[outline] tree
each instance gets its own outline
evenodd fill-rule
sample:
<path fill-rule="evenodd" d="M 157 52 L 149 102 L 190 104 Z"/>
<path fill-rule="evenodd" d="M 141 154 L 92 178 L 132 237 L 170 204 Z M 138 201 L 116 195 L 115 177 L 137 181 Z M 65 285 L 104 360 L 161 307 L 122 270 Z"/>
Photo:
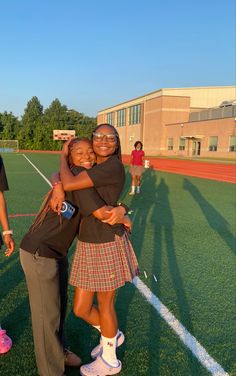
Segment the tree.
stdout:
<path fill-rule="evenodd" d="M 86 116 L 82 113 L 78 112 L 74 110 L 68 110 L 68 125 L 69 123 L 71 127 L 73 126 L 73 128 L 68 128 L 69 129 L 75 129 L 76 133 L 77 136 L 82 137 L 86 137 L 90 138 L 91 136 L 92 130 L 95 128 L 96 124 L 96 118 L 94 118 Z"/>
<path fill-rule="evenodd" d="M 80 124 L 77 125 L 76 130 L 76 134 L 77 134 L 82 137 L 86 137 L 90 138 L 93 130 L 96 126 L 96 118 L 92 118 L 85 116 L 83 120 Z"/>
<path fill-rule="evenodd" d="M 21 149 L 50 150 L 60 150 L 62 146 L 63 141 L 53 141 L 53 129 L 74 129 L 78 137 L 88 137 L 90 138 L 92 131 L 96 125 L 96 118 L 89 117 L 73 109 L 68 110 L 67 106 L 61 104 L 61 102 L 57 98 L 53 100 L 49 107 L 43 112 L 43 107 L 40 103 L 38 98 L 35 95 L 27 104 L 21 121 L 11 113 L 4 112 L 4 114 L 0 114 L 0 138 L 9 139 L 19 139 L 19 146 Z"/>
<path fill-rule="evenodd" d="M 0 114 L 0 132 L 1 130 L 0 138 L 6 140 L 13 140 L 17 138 L 16 135 L 17 135 L 20 124 L 18 118 L 14 116 L 11 112 L 7 114 L 6 110 L 3 114 Z"/>
<path fill-rule="evenodd" d="M 45 110 L 43 120 L 44 128 L 43 126 L 44 142 L 44 149 L 47 150 L 60 150 L 62 145 L 63 144 L 59 141 L 54 141 L 53 138 L 53 130 L 60 129 L 67 129 L 67 118 L 68 120 L 67 111 L 68 111 L 66 106 L 61 104 L 59 100 L 60 99 L 56 99 L 52 101 L 51 105 Z"/>
<path fill-rule="evenodd" d="M 30 149 L 34 149 L 35 137 L 36 132 L 36 128 L 41 128 L 43 123 L 42 124 L 43 112 L 43 107 L 36 96 L 34 96 L 27 104 L 27 106 L 24 112 L 21 123 L 22 123 L 22 127 L 19 133 L 18 137 L 20 144 L 20 148 Z"/>

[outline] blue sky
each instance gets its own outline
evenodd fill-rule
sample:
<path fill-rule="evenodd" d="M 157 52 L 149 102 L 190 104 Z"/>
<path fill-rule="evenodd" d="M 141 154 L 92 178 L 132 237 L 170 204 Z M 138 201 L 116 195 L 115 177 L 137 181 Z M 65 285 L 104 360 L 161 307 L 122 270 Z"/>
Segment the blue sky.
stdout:
<path fill-rule="evenodd" d="M 90 116 L 96 116 L 97 112 L 102 109 L 161 88 L 177 87 L 236 85 L 235 72 L 236 68 L 235 53 L 236 38 L 235 31 L 235 0 L 163 0 L 36 0 L 1 0 L 0 5 L 1 22 L 0 27 L 0 112 L 9 111 L 18 116 L 22 115 L 27 103 L 33 96 L 37 96 L 44 108 L 48 107 L 53 99 L 58 98 L 64 104 Z"/>

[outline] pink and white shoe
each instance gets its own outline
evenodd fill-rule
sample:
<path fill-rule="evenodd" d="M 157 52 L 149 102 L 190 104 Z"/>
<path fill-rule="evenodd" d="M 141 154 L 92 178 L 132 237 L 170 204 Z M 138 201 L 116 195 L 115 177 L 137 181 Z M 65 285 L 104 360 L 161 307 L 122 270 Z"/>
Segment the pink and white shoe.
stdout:
<path fill-rule="evenodd" d="M 97 357 L 102 355 L 103 348 L 101 340 L 100 342 L 91 352 L 91 357 L 94 359 L 98 358 Z M 119 333 L 117 337 L 117 340 L 116 347 L 118 347 L 122 345 L 125 339 L 123 332 L 119 331 Z"/>
<path fill-rule="evenodd" d="M 117 367 L 113 367 L 106 362 L 101 356 L 98 356 L 94 361 L 88 364 L 81 366 L 80 370 L 80 374 L 83 376 L 106 376 L 118 374 L 121 370 L 122 366 L 122 364 L 118 359 L 119 364 Z"/>
<path fill-rule="evenodd" d="M 0 354 L 4 354 L 8 352 L 11 349 L 12 345 L 12 341 L 10 337 L 6 335 L 6 330 L 1 329 L 0 332 Z"/>

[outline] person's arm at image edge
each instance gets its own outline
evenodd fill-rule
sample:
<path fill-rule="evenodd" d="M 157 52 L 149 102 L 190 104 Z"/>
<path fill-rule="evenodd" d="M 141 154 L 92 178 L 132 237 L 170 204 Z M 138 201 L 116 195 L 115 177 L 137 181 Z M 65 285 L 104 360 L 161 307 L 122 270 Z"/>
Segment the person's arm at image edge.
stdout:
<path fill-rule="evenodd" d="M 3 232 L 4 243 L 5 243 L 7 248 L 6 253 L 5 251 L 6 256 L 10 256 L 13 253 L 14 249 L 14 241 L 12 238 L 11 233 L 8 233 L 4 234 L 4 232 L 6 232 L 11 231 L 9 227 L 9 223 L 8 219 L 6 202 L 2 191 L 0 191 L 0 222 L 2 226 Z"/>

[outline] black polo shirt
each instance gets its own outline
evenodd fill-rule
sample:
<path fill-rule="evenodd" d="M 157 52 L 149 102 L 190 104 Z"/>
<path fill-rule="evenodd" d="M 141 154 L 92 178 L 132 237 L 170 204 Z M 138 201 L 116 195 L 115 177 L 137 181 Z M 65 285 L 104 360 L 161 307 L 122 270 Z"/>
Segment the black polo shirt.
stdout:
<path fill-rule="evenodd" d="M 116 156 L 112 156 L 104 162 L 95 166 L 87 172 L 94 184 L 94 186 L 101 197 L 106 203 L 108 205 L 116 206 L 125 182 L 125 171 L 122 163 Z M 111 226 L 100 221 L 90 214 L 89 216 L 85 217 L 80 225 L 79 240 L 92 243 L 101 243 L 110 242 L 114 240 L 115 235 L 122 236 L 124 232 L 124 228 L 123 225 L 119 224 Z"/>
<path fill-rule="evenodd" d="M 48 212 L 42 224 L 33 231 L 29 230 L 21 241 L 20 248 L 31 253 L 38 251 L 40 256 L 51 258 L 60 258 L 65 257 L 70 246 L 74 238 L 78 232 L 79 224 L 80 226 L 81 215 L 85 216 L 85 218 L 93 212 L 106 204 L 104 202 L 94 188 L 90 188 L 81 190 L 66 192 L 66 200 L 73 204 L 76 208 L 76 212 L 73 217 L 69 220 L 61 216 L 51 210 Z M 85 169 L 81 167 L 77 167 L 72 170 L 73 174 L 75 175 Z"/>
<path fill-rule="evenodd" d="M 5 191 L 9 190 L 6 174 L 3 162 L 1 155 L 0 156 L 0 191 Z"/>

